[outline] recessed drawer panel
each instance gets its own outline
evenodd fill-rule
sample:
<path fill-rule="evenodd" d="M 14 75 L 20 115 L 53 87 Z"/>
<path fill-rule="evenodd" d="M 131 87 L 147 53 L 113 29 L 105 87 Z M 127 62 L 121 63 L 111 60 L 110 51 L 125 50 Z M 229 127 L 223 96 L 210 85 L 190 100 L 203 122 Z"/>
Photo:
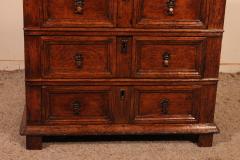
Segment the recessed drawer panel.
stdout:
<path fill-rule="evenodd" d="M 195 123 L 197 122 L 200 103 L 200 86 L 146 86 L 148 87 L 143 86 L 139 86 L 134 88 L 134 105 L 132 113 L 132 118 L 133 123 Z"/>
<path fill-rule="evenodd" d="M 112 103 L 113 103 L 112 99 L 113 93 L 111 87 L 99 86 L 94 87 L 92 86 L 76 86 L 72 87 L 62 86 L 56 86 L 52 87 L 45 87 L 43 90 L 44 100 L 43 98 L 44 104 L 45 115 L 44 119 L 46 123 L 56 123 L 60 122 L 73 123 L 109 123 L 112 121 L 111 112 Z"/>
<path fill-rule="evenodd" d="M 135 77 L 146 78 L 201 78 L 204 64 L 204 60 L 205 46 L 206 38 L 198 37 L 135 37 L 134 42 L 133 71 Z"/>
<path fill-rule="evenodd" d="M 42 76 L 45 78 L 100 78 L 113 77 L 115 73 L 116 58 L 115 53 L 115 41 L 116 41 L 114 37 L 91 37 L 65 36 L 63 37 L 42 37 L 42 43 L 43 49 L 41 54 L 42 58 Z"/>
<path fill-rule="evenodd" d="M 134 16 L 135 23 L 135 27 L 140 28 L 205 28 L 207 27 L 208 19 L 208 15 L 209 5 L 211 1 L 212 0 L 135 0 L 135 18 Z"/>
<path fill-rule="evenodd" d="M 114 3 L 114 0 L 43 0 L 43 13 L 44 19 L 43 26 L 46 27 L 112 27 L 116 26 L 116 3 Z"/>

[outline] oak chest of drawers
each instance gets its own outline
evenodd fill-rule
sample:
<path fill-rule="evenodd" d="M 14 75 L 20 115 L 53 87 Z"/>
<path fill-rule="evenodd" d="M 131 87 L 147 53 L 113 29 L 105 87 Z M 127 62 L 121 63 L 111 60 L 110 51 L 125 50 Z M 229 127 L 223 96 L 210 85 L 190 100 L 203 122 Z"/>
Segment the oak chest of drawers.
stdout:
<path fill-rule="evenodd" d="M 26 136 L 26 148 L 31 149 L 42 149 L 42 136 L 73 135 L 95 135 L 164 134 L 193 134 L 198 136 L 198 146 L 212 146 L 213 134 L 219 132 L 214 122 L 214 113 L 223 27 L 225 0 L 24 0 L 25 53 L 26 71 L 26 107 L 21 128 L 21 134 Z"/>

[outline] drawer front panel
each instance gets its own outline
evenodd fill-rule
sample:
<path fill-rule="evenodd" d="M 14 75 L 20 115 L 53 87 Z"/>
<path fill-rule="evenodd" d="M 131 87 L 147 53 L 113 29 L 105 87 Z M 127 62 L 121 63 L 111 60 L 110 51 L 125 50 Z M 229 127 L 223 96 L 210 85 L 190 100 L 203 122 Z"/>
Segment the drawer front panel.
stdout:
<path fill-rule="evenodd" d="M 134 18 L 135 22 L 135 26 L 138 28 L 194 28 L 205 28 L 207 27 L 208 19 L 207 20 L 208 15 L 209 5 L 211 0 L 135 0 L 135 16 Z"/>
<path fill-rule="evenodd" d="M 113 102 L 112 100 L 113 94 L 111 87 L 100 86 L 96 87 L 90 86 L 83 86 L 79 87 L 77 86 L 73 87 L 59 86 L 57 87 L 46 87 L 43 89 L 45 114 L 44 121 L 45 119 L 45 123 L 56 123 L 60 122 L 71 123 L 110 123 L 112 120 L 111 113 L 111 109 Z"/>
<path fill-rule="evenodd" d="M 134 104 L 132 114 L 133 112 L 131 119 L 133 123 L 196 123 L 198 120 L 198 115 L 200 104 L 200 86 L 160 86 L 150 86 L 146 87 L 142 86 L 138 86 L 134 88 Z"/>
<path fill-rule="evenodd" d="M 116 59 L 115 52 L 115 41 L 116 41 L 114 37 L 71 37 L 67 36 L 65 37 L 42 37 L 42 44 L 43 48 L 42 53 L 42 67 L 43 65 L 42 76 L 45 78 L 99 78 L 110 77 L 114 76 L 115 72 Z"/>
<path fill-rule="evenodd" d="M 50 0 L 43 0 L 43 14 L 44 18 L 43 25 L 45 27 L 115 27 L 116 25 L 116 3 L 112 0 Z"/>
<path fill-rule="evenodd" d="M 134 45 L 133 72 L 135 77 L 148 78 L 200 78 L 202 75 L 204 63 L 204 59 L 205 47 L 206 38 L 198 37 L 180 37 L 182 38 L 176 37 L 134 37 Z"/>

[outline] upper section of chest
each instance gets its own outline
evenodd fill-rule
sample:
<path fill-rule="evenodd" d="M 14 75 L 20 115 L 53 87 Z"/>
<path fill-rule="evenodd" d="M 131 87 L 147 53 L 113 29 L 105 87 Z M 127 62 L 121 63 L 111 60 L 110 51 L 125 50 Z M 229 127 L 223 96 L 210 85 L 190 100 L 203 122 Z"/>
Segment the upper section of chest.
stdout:
<path fill-rule="evenodd" d="M 38 27 L 39 28 L 107 28 L 111 28 L 115 27 L 120 28 L 138 28 L 144 29 L 148 28 L 159 29 L 222 29 L 224 16 L 224 11 L 226 0 L 24 0 L 24 15 L 25 19 L 24 23 L 26 28 Z"/>

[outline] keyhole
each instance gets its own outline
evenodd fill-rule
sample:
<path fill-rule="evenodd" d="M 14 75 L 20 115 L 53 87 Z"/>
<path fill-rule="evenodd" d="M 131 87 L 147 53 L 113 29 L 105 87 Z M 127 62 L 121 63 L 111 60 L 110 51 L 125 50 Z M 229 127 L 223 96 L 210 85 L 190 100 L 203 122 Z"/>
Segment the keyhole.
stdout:
<path fill-rule="evenodd" d="M 122 43 L 121 46 L 121 52 L 123 53 L 127 53 L 128 51 L 128 41 L 130 40 L 126 39 L 123 39 L 121 43 Z"/>
<path fill-rule="evenodd" d="M 126 91 L 123 89 L 121 89 L 120 92 L 120 99 L 123 100 L 125 99 Z"/>

